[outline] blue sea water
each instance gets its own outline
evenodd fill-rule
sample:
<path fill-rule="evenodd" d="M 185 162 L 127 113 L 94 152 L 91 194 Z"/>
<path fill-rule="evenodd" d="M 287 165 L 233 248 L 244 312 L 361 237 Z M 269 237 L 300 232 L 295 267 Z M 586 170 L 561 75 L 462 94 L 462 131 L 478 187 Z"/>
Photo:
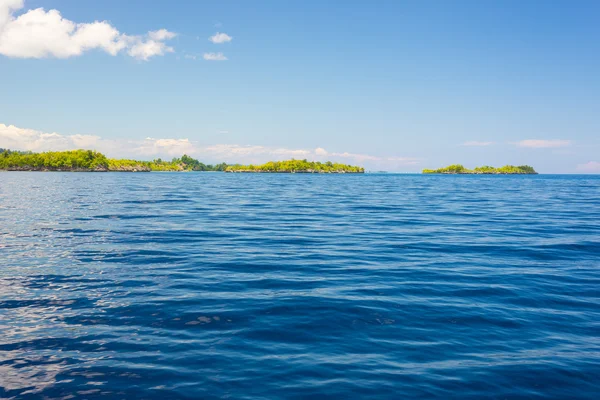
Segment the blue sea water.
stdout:
<path fill-rule="evenodd" d="M 429 398 L 494 399 L 600 399 L 600 176 L 436 176 L 381 174 L 349 175 L 301 175 L 197 173 L 50 173 L 0 172 L 0 398 L 30 399 L 47 398 L 80 399 L 110 398 L 153 399 L 243 398 L 248 399 L 362 398 L 375 399 Z"/>

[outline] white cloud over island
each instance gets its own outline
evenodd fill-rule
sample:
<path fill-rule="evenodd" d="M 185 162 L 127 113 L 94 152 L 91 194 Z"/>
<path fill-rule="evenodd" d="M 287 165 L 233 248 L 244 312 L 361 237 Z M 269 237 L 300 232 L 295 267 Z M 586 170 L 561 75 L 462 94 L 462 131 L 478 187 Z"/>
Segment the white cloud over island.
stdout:
<path fill-rule="evenodd" d="M 15 17 L 15 13 L 24 7 L 24 0 L 0 0 L 0 54 L 12 58 L 44 58 L 48 57 L 67 58 L 81 55 L 85 52 L 92 50 L 101 50 L 113 56 L 123 52 L 139 60 L 147 60 L 152 57 L 166 54 L 175 50 L 164 42 L 174 38 L 176 34 L 165 29 L 150 31 L 142 35 L 129 35 L 120 32 L 107 21 L 96 21 L 89 23 L 77 23 L 62 17 L 60 11 L 53 9 L 47 11 L 42 8 L 31 9 Z"/>
<path fill-rule="evenodd" d="M 156 138 L 148 137 L 142 140 L 112 139 L 104 139 L 98 135 L 81 134 L 65 135 L 54 132 L 50 133 L 37 130 L 17 127 L 0 123 L 0 148 L 38 152 L 47 151 L 56 151 L 74 149 L 93 149 L 104 153 L 109 157 L 120 157 L 149 159 L 155 157 L 180 156 L 184 153 L 210 162 L 261 163 L 271 160 L 282 160 L 291 158 L 324 161 L 328 160 L 349 163 L 368 164 L 366 168 L 396 170 L 420 164 L 420 159 L 409 157 L 383 157 L 366 154 L 343 152 L 330 152 L 321 147 L 310 149 L 292 149 L 288 148 L 256 145 L 220 144 L 201 145 L 194 141 L 184 138 Z"/>

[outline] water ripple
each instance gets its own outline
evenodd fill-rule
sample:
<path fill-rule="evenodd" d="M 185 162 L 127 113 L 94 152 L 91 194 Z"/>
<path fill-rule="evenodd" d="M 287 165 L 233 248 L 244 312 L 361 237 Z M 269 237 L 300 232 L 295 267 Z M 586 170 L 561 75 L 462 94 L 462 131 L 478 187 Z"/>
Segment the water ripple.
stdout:
<path fill-rule="evenodd" d="M 0 398 L 129 398 L 133 399 L 252 398 L 428 398 L 593 399 L 600 393 L 600 178 L 591 176 L 454 176 L 376 175 L 344 176 L 190 173 L 122 174 L 24 173 L 0 173 Z"/>

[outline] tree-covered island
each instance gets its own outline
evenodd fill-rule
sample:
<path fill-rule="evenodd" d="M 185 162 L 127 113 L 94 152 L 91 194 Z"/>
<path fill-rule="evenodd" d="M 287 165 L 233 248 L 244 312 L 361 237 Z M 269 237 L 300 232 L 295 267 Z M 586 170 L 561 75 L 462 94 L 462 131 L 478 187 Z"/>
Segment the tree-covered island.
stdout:
<path fill-rule="evenodd" d="M 111 159 L 99 152 L 91 150 L 78 150 L 36 153 L 32 152 L 13 151 L 5 149 L 0 149 L 0 170 L 17 171 L 65 171 L 88 172 L 104 172 L 108 171 L 121 172 L 179 171 L 261 172 L 316 173 L 361 173 L 365 170 L 361 167 L 329 162 L 310 162 L 306 160 L 295 160 L 272 162 L 261 165 L 229 165 L 225 163 L 215 164 L 205 164 L 187 155 L 167 161 L 156 159 L 152 161 L 142 161 L 126 159 Z"/>
<path fill-rule="evenodd" d="M 517 166 L 508 165 L 498 168 L 487 166 L 477 167 L 471 170 L 466 168 L 462 165 L 458 164 L 454 164 L 446 167 L 433 170 L 429 169 L 425 169 L 421 172 L 424 174 L 537 174 L 533 167 L 527 165 Z"/>
<path fill-rule="evenodd" d="M 214 165 L 204 164 L 191 157 L 184 155 L 180 158 L 174 158 L 170 161 L 164 161 L 159 158 L 152 161 L 144 161 L 125 159 L 111 159 L 99 152 L 91 150 L 77 150 L 35 153 L 31 152 L 13 151 L 5 149 L 0 149 L 0 170 L 19 171 L 65 171 L 88 172 L 104 172 L 108 171 L 123 172 L 177 171 L 224 171 L 228 165 L 224 163 Z"/>
<path fill-rule="evenodd" d="M 364 173 L 364 168 L 345 164 L 328 162 L 323 163 L 304 160 L 297 160 L 294 159 L 286 161 L 273 161 L 260 165 L 242 165 L 228 166 L 224 172 L 241 173 Z"/>

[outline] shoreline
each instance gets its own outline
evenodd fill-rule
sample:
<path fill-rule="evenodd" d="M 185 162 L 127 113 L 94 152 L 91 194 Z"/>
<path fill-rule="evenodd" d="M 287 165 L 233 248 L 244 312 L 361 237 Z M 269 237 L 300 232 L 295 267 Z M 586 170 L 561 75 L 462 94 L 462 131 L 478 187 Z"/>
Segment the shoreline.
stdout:
<path fill-rule="evenodd" d="M 176 170 L 138 170 L 108 169 L 104 170 L 92 169 L 0 169 L 0 172 L 62 172 L 85 173 L 108 173 L 112 172 L 123 173 L 162 173 L 166 172 L 187 173 L 199 172 L 202 173 L 220 173 L 239 174 L 237 173 L 246 174 L 364 174 L 364 172 L 347 172 L 343 171 L 335 172 L 311 171 L 210 171 Z"/>
<path fill-rule="evenodd" d="M 357 172 L 335 171 L 263 171 L 241 170 L 236 171 L 232 170 L 226 170 L 225 173 L 240 173 L 247 174 L 245 173 L 252 174 L 364 174 L 364 172 Z"/>
<path fill-rule="evenodd" d="M 526 173 L 520 172 L 463 172 L 422 172 L 421 175 L 538 175 L 537 171 L 532 173 L 530 172 Z"/>
<path fill-rule="evenodd" d="M 108 158 L 102 153 L 92 150 L 73 150 L 37 153 L 24 151 L 13 151 L 6 149 L 0 149 L 0 170 L 15 171 L 66 172 L 149 172 L 162 171 L 185 172 L 193 171 L 204 172 L 208 171 L 238 173 L 364 173 L 364 168 L 330 161 L 324 162 L 292 159 L 281 161 L 270 161 L 261 165 L 247 165 L 235 164 L 229 165 L 224 162 L 217 164 L 205 164 L 185 154 L 178 158 L 174 158 L 170 161 L 165 161 L 160 158 L 149 161 L 144 161 L 129 159 L 118 159 Z"/>

